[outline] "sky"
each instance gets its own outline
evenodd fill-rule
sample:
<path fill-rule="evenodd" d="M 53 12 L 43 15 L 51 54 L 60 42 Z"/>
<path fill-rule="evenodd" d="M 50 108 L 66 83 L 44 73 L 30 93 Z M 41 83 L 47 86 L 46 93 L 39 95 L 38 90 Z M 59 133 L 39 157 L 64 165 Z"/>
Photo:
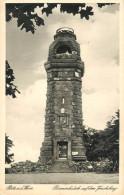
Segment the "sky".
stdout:
<path fill-rule="evenodd" d="M 14 158 L 15 162 L 24 161 L 26 160 L 37 161 L 40 154 L 40 147 L 42 146 L 42 142 L 44 138 L 44 130 L 46 98 L 47 79 L 44 64 L 47 60 L 49 47 L 52 42 L 57 29 L 63 27 L 69 27 L 73 28 L 77 38 L 77 41 L 80 45 L 82 61 L 85 63 L 85 73 L 82 82 L 82 106 L 84 125 L 99 130 L 104 130 L 106 126 L 106 122 L 113 116 L 119 107 L 119 6 L 118 4 L 106 6 L 102 8 L 98 8 L 95 4 L 89 4 L 94 7 L 94 15 L 88 20 L 84 19 L 80 19 L 80 16 L 64 13 L 59 13 L 58 7 L 54 10 L 53 14 L 48 17 L 46 17 L 44 13 L 42 16 L 45 22 L 45 26 L 37 27 L 35 34 L 25 32 L 25 30 L 21 30 L 17 27 L 16 18 L 6 24 L 6 58 L 14 71 L 15 79 L 14 83 L 18 86 L 18 90 L 22 93 L 17 95 L 18 98 L 14 99 L 8 96 L 6 98 L 6 130 L 7 134 L 14 143 L 15 146 L 11 149 L 14 153 Z M 41 14 L 40 9 L 35 10 L 40 16 Z"/>

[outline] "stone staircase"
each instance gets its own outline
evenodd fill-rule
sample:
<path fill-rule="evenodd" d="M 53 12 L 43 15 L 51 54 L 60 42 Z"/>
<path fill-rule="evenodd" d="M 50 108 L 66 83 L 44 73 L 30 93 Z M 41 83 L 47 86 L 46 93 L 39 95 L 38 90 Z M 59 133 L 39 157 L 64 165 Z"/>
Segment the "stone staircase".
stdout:
<path fill-rule="evenodd" d="M 73 171 L 69 166 L 68 162 L 69 164 L 68 160 L 56 160 L 55 162 L 54 160 L 54 164 L 49 168 L 50 169 L 46 172 L 51 173 L 72 173 Z"/>

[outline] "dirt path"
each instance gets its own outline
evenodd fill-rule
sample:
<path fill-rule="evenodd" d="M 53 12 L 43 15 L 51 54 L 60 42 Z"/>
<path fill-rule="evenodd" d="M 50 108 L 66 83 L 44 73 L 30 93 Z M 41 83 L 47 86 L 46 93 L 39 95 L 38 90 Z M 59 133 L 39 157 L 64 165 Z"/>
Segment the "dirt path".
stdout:
<path fill-rule="evenodd" d="M 40 174 L 7 174 L 5 178 L 6 184 L 118 184 L 119 182 L 119 174 L 106 174 L 88 173 L 42 173 Z"/>

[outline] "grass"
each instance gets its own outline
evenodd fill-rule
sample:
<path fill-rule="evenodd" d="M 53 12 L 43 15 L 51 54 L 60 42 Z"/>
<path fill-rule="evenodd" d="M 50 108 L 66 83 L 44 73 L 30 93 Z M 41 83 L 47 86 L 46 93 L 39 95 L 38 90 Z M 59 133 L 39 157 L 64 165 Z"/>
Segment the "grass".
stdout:
<path fill-rule="evenodd" d="M 31 174 L 6 174 L 5 181 L 6 184 L 118 184 L 119 182 L 119 175 L 118 173 L 110 174 L 99 174 L 92 172 L 94 173 L 89 172 L 91 173 L 49 173 Z"/>

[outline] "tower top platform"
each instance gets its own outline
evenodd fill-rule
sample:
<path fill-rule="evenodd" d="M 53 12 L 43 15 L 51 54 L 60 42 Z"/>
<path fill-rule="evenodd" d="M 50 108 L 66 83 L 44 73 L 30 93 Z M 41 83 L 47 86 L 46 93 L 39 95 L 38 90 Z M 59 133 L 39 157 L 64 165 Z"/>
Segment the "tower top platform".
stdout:
<path fill-rule="evenodd" d="M 76 35 L 74 34 L 74 30 L 71 28 L 67 27 L 63 27 L 56 30 L 56 35 L 54 37 L 55 40 L 57 37 L 60 37 L 64 35 L 65 36 L 70 36 L 72 38 L 73 37 L 76 41 Z"/>

